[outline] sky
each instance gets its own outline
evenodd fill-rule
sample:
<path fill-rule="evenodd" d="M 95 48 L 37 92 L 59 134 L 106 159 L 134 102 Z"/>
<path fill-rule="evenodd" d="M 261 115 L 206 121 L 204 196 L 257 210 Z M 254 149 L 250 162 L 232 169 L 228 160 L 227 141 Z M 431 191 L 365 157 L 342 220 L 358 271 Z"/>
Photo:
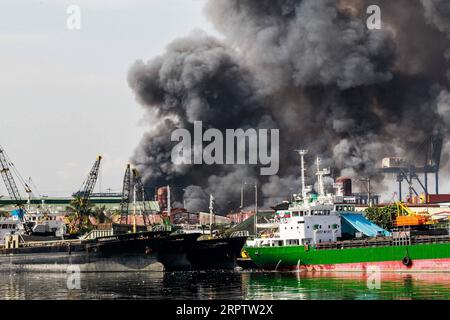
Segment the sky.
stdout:
<path fill-rule="evenodd" d="M 95 191 L 120 191 L 125 167 L 142 136 L 149 126 L 143 122 L 144 111 L 136 100 L 126 81 L 128 69 L 137 59 L 148 60 L 164 51 L 165 46 L 174 39 L 200 29 L 212 34 L 217 34 L 202 13 L 205 0 L 39 0 L 2 0 L 0 7 L 0 144 L 5 150 L 24 179 L 33 178 L 36 193 L 51 196 L 68 196 L 79 189 L 97 155 L 103 155 L 101 172 Z M 78 5 L 81 10 L 81 30 L 71 30 L 67 29 L 67 8 L 71 5 Z M 7 195 L 5 185 L 0 182 L 0 195 Z"/>

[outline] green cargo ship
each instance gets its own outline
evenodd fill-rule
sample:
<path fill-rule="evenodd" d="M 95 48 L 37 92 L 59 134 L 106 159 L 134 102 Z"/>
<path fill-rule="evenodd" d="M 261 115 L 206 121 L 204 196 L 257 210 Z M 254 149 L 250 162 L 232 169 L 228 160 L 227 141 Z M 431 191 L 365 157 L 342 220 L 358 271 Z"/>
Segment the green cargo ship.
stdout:
<path fill-rule="evenodd" d="M 391 240 L 379 241 L 369 240 L 364 243 L 360 243 L 360 247 L 350 242 L 344 244 L 338 242 L 327 245 L 297 246 L 299 245 L 273 247 L 257 246 L 249 246 L 245 248 L 254 263 L 264 270 L 293 270 L 298 269 L 312 271 L 366 271 L 378 268 L 382 271 L 404 272 L 409 271 L 444 272 L 450 272 L 450 241 L 449 236 L 443 237 L 433 237 L 411 238 L 411 245 L 395 245 Z"/>
<path fill-rule="evenodd" d="M 287 210 L 280 210 L 276 212 L 276 230 L 266 234 L 247 243 L 245 250 L 256 265 L 260 268 L 268 270 L 290 270 L 295 269 L 315 271 L 361 271 L 374 270 L 399 272 L 410 271 L 450 272 L 450 240 L 448 229 L 443 229 L 440 236 L 423 235 L 415 236 L 411 231 L 401 230 L 391 233 L 370 222 L 360 213 L 355 212 L 354 205 L 343 203 L 340 190 L 334 195 L 324 193 L 323 176 L 330 172 L 326 170 L 320 170 L 319 165 L 321 161 L 317 160 L 318 194 L 311 194 L 311 189 L 304 186 L 304 165 L 303 152 L 302 157 L 302 195 L 294 195 L 294 200 Z M 344 235 L 348 235 L 351 228 L 356 229 L 359 238 L 343 241 Z"/>

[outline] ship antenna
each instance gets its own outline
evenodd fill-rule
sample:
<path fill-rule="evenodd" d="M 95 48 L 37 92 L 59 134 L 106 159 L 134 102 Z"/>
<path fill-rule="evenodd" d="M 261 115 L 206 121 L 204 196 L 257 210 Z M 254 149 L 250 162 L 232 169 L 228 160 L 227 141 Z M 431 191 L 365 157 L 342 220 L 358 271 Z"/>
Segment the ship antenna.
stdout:
<path fill-rule="evenodd" d="M 308 150 L 295 150 L 299 153 L 301 160 L 301 185 L 302 199 L 305 200 L 307 196 L 307 191 L 305 185 L 305 165 L 304 158 L 305 156 L 308 152 Z"/>

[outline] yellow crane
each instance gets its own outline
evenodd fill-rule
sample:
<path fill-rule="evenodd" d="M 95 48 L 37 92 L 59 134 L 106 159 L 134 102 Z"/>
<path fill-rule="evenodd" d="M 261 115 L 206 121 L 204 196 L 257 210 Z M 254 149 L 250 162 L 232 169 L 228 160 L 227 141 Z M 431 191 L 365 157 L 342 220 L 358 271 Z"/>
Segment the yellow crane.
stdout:
<path fill-rule="evenodd" d="M 410 209 L 407 205 L 401 202 L 396 202 L 395 204 L 397 208 L 397 214 L 396 219 L 394 225 L 398 227 L 399 226 L 414 226 L 427 225 L 434 224 L 434 222 L 431 218 L 429 212 L 415 212 Z"/>

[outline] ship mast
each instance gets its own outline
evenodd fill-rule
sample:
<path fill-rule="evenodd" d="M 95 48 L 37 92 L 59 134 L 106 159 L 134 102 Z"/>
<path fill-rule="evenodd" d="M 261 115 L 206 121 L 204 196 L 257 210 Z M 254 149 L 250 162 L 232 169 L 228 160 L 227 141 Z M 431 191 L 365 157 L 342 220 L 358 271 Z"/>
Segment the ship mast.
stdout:
<path fill-rule="evenodd" d="M 317 169 L 317 174 L 316 172 L 317 177 L 318 187 L 318 191 L 319 197 L 324 197 L 325 195 L 324 185 L 323 180 L 323 176 L 327 175 L 331 172 L 329 171 L 331 170 L 327 169 L 320 170 L 320 165 L 322 161 L 321 158 L 317 157 L 316 161 Z"/>
<path fill-rule="evenodd" d="M 304 158 L 305 156 L 308 152 L 308 150 L 297 150 L 298 154 L 299 153 L 301 160 L 301 188 L 302 198 L 303 200 L 306 199 L 307 195 L 307 191 L 305 185 L 305 165 Z"/>
<path fill-rule="evenodd" d="M 319 196 L 323 196 L 324 195 L 323 178 L 323 174 L 320 169 L 321 159 L 322 158 L 317 157 L 316 159 L 317 173 L 316 171 L 318 187 L 318 192 Z"/>

